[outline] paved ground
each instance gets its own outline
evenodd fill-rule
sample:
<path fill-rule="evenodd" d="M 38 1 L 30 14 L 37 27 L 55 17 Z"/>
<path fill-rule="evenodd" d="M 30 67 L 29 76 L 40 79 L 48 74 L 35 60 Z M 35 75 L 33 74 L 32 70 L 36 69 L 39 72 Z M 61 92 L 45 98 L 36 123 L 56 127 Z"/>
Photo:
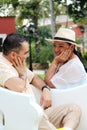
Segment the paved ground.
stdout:
<path fill-rule="evenodd" d="M 45 74 L 45 70 L 33 70 L 33 72 L 35 72 L 37 74 Z"/>

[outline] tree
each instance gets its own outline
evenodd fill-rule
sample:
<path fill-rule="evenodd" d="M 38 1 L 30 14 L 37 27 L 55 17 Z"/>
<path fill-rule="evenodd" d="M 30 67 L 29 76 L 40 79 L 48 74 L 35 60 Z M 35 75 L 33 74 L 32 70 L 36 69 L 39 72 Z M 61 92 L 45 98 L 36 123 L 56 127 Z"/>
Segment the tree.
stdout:
<path fill-rule="evenodd" d="M 62 14 L 66 14 L 66 0 L 65 1 L 59 0 L 49 0 L 50 4 L 51 20 L 52 21 L 51 24 L 53 32 L 53 37 L 54 35 L 57 30 L 56 19 L 57 16 Z"/>
<path fill-rule="evenodd" d="M 87 42 L 87 0 L 83 1 L 85 0 L 79 0 L 75 1 L 77 0 L 72 0 L 72 4 L 69 5 L 68 8 L 69 15 L 73 18 L 76 23 L 78 23 L 82 24 L 82 25 L 84 28 L 85 29 L 81 31 L 84 31 L 84 41 L 83 44 L 84 42 L 83 47 L 84 49 L 86 47 L 87 49 L 87 44 L 86 46 Z"/>
<path fill-rule="evenodd" d="M 55 19 L 53 6 L 53 0 L 49 0 L 50 6 L 51 18 L 51 28 L 52 32 L 52 36 L 53 38 L 56 32 L 55 27 Z"/>
<path fill-rule="evenodd" d="M 37 46 L 38 36 L 39 38 L 38 33 L 38 21 L 39 13 L 37 12 L 40 12 L 40 0 L 32 0 L 28 1 L 24 1 L 20 2 L 19 6 L 20 8 L 20 12 L 18 17 L 19 21 L 22 20 L 27 19 L 28 21 L 28 27 L 31 22 L 33 24 L 35 29 L 34 36 L 36 52 L 36 54 L 38 50 L 37 49 L 38 44 Z"/>
<path fill-rule="evenodd" d="M 4 1 L 0 0 L 0 14 L 3 16 L 14 16 L 16 14 L 16 10 L 19 4 L 19 1 L 17 0 L 13 1 L 15 0 L 2 0 Z"/>
<path fill-rule="evenodd" d="M 84 20 L 86 20 L 85 17 L 87 17 L 87 0 L 83 1 L 85 0 L 79 0 L 75 1 L 77 0 L 72 0 L 72 4 L 69 4 L 68 7 L 68 12 L 71 17 L 73 17 L 73 18 L 75 22 L 79 22 L 84 24 Z"/>

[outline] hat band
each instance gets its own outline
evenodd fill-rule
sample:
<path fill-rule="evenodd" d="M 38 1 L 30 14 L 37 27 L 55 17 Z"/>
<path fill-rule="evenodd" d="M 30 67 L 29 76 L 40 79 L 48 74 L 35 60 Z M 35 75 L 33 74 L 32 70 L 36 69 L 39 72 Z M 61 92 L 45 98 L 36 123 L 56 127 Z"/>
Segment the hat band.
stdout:
<path fill-rule="evenodd" d="M 66 38 L 54 37 L 54 40 L 60 40 L 70 42 L 74 42 L 75 44 L 75 41 L 71 40 Z"/>

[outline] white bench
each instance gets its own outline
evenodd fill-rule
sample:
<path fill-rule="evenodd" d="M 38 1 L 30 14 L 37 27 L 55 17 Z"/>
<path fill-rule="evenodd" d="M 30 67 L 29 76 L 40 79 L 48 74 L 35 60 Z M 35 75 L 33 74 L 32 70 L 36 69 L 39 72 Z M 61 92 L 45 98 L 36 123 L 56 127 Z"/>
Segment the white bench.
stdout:
<path fill-rule="evenodd" d="M 77 104 L 81 107 L 82 111 L 82 115 L 80 123 L 78 128 L 76 129 L 79 130 L 87 130 L 87 100 L 86 102 L 87 98 L 87 85 L 83 85 L 83 86 L 76 87 L 74 88 L 66 89 L 62 90 L 54 89 L 51 90 L 52 98 L 52 105 L 55 106 L 56 106 L 69 103 L 73 103 Z M 34 93 L 38 93 L 34 95 L 36 95 L 37 102 L 39 103 L 39 99 L 40 99 L 41 92 L 35 88 L 33 88 Z"/>
<path fill-rule="evenodd" d="M 41 118 L 43 114 L 43 110 L 42 109 L 36 102 L 33 96 L 31 95 L 29 95 L 21 93 L 11 91 L 0 87 L 0 112 L 4 113 L 1 115 L 2 119 L 0 123 L 0 130 L 38 130 L 38 125 Z"/>

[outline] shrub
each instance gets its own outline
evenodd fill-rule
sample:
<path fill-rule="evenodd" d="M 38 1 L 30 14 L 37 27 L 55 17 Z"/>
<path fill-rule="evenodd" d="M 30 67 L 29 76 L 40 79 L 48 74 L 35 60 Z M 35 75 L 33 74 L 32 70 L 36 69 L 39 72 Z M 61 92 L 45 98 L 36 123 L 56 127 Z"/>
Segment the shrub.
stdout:
<path fill-rule="evenodd" d="M 87 51 L 86 53 L 82 53 L 82 60 L 84 65 L 87 71 Z"/>
<path fill-rule="evenodd" d="M 42 64 L 48 64 L 50 61 L 51 63 L 54 57 L 54 54 L 52 50 L 52 44 L 49 43 L 48 45 L 44 46 L 42 46 L 40 50 L 35 59 L 35 62 L 38 62 Z"/>

